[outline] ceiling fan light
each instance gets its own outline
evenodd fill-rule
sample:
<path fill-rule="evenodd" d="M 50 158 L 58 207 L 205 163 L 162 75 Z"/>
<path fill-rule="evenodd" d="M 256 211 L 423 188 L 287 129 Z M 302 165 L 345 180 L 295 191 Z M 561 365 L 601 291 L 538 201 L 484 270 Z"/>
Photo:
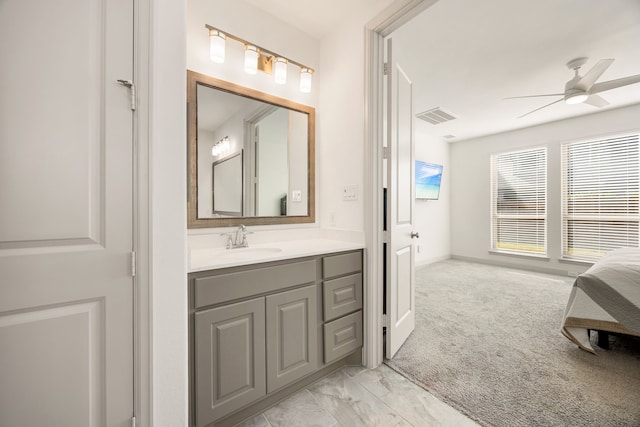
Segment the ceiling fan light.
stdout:
<path fill-rule="evenodd" d="M 577 104 L 581 103 L 587 100 L 588 96 L 588 94 L 581 92 L 579 92 L 574 94 L 568 95 L 565 99 L 565 103 L 570 105 Z"/>

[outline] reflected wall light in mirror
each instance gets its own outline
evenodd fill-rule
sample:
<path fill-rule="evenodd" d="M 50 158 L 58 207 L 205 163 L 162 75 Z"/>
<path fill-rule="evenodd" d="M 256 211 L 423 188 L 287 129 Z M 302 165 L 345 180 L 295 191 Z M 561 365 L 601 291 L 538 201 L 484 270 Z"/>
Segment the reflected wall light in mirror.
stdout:
<path fill-rule="evenodd" d="M 233 226 L 238 224 L 253 225 L 308 223 L 315 222 L 315 109 L 310 107 L 188 70 L 187 74 L 188 96 L 188 169 L 189 175 L 188 228 Z M 242 201 L 240 207 L 229 209 L 218 209 L 216 200 Z M 225 177 L 216 179 L 216 173 Z"/>
<path fill-rule="evenodd" d="M 300 70 L 299 90 L 304 93 L 309 93 L 311 89 L 313 69 L 307 66 L 259 46 L 253 43 L 236 36 L 220 30 L 207 24 L 205 27 L 209 30 L 210 46 L 210 56 L 212 61 L 218 63 L 224 63 L 225 57 L 225 47 L 227 39 L 231 39 L 244 45 L 245 51 L 244 69 L 247 74 L 256 74 L 258 70 L 268 74 L 273 74 L 274 80 L 277 84 L 286 84 L 288 63 L 297 66 Z"/>
<path fill-rule="evenodd" d="M 230 143 L 229 138 L 230 137 L 226 136 L 224 138 L 214 144 L 211 150 L 211 154 L 215 157 L 227 154 L 230 150 Z"/>

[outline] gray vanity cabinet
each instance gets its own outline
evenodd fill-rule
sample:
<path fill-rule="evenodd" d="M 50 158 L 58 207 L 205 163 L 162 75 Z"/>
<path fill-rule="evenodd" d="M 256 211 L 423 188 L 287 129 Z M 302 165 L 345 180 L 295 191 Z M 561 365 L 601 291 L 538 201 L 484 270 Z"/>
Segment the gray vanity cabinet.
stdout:
<path fill-rule="evenodd" d="M 267 392 L 270 393 L 318 369 L 317 312 L 317 296 L 316 285 L 301 288 L 266 296 L 267 386 Z"/>
<path fill-rule="evenodd" d="M 264 326 L 265 310 L 264 297 L 250 300 L 198 312 L 195 315 L 195 380 L 197 400 L 196 409 L 196 425 L 203 426 L 266 395 L 265 366 L 265 330 Z"/>
<path fill-rule="evenodd" d="M 362 313 L 362 255 L 359 251 L 343 254 L 323 257 L 323 288 L 324 348 L 324 363 L 330 363 L 352 352 L 362 346 L 363 340 Z"/>
<path fill-rule="evenodd" d="M 191 386 L 191 424 L 197 427 L 233 425 L 253 410 L 266 407 L 306 384 L 346 363 L 347 356 L 354 356 L 362 345 L 362 250 L 191 273 L 189 277 L 191 360 L 190 368 Z"/>

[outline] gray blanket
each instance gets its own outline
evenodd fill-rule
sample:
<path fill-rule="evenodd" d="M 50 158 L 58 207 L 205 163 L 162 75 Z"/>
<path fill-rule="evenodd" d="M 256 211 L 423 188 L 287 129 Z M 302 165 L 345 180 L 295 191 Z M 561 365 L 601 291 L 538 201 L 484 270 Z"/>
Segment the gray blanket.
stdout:
<path fill-rule="evenodd" d="M 596 354 L 589 341 L 589 330 L 598 330 L 640 336 L 640 248 L 621 248 L 613 251 L 603 257 L 584 273 L 579 275 L 575 282 L 567 304 L 562 324 L 561 332 L 569 339 L 585 350 Z"/>

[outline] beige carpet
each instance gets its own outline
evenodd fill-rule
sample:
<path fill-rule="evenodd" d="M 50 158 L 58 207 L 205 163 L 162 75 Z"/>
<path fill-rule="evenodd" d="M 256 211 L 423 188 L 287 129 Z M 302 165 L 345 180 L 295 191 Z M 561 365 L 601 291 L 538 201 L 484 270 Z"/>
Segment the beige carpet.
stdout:
<path fill-rule="evenodd" d="M 560 323 L 573 280 L 569 278 L 453 260 L 447 260 L 418 269 L 416 296 L 416 330 L 388 365 L 485 426 L 640 426 L 640 340 L 628 337 L 611 337 L 611 351 L 595 347 L 596 333 L 592 338 L 598 357 L 581 350 L 560 334 Z"/>

